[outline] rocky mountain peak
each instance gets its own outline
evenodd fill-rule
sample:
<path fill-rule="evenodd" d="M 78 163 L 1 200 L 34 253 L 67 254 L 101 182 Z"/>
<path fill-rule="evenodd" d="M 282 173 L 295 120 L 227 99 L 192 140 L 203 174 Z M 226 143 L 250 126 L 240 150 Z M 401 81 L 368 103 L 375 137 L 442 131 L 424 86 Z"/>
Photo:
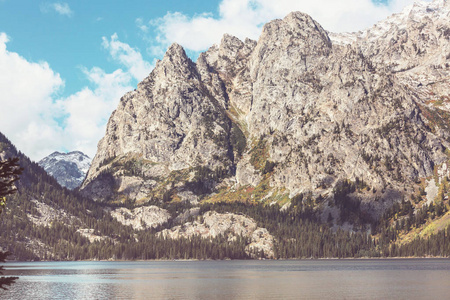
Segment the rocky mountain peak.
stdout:
<path fill-rule="evenodd" d="M 188 57 L 183 47 L 177 43 L 173 43 L 168 49 L 163 58 L 157 65 L 153 72 L 158 74 L 150 77 L 159 77 L 163 76 L 170 81 L 174 79 L 179 77 L 184 79 L 188 79 L 196 75 L 195 67 L 193 62 Z"/>
<path fill-rule="evenodd" d="M 140 83 L 137 90 L 124 96 L 109 121 L 105 137 L 100 141 L 98 151 L 82 188 L 85 193 L 99 200 L 131 199 L 141 203 L 154 199 L 175 199 L 195 203 L 202 198 L 214 197 L 213 193 L 227 189 L 232 193 L 246 188 L 259 190 L 250 199 L 262 201 L 277 201 L 277 193 L 285 193 L 291 197 L 300 193 L 313 195 L 319 206 L 328 206 L 321 200 L 334 198 L 335 193 L 352 181 L 366 187 L 357 197 L 364 200 L 361 208 L 379 214 L 392 203 L 415 192 L 420 179 L 433 175 L 434 169 L 448 159 L 450 133 L 448 128 L 450 40 L 449 20 L 441 17 L 448 7 L 447 2 L 436 1 L 414 9 L 430 18 L 415 18 L 416 22 L 409 22 L 405 14 L 394 15 L 364 32 L 343 35 L 329 34 L 310 16 L 297 12 L 266 24 L 258 41 L 242 40 L 225 34 L 221 42 L 200 55 L 195 64 L 187 57 L 181 46 L 174 44 L 148 77 Z M 440 11 L 426 12 L 436 6 Z"/>
<path fill-rule="evenodd" d="M 320 33 L 325 41 L 329 40 L 326 32 L 319 23 L 314 20 L 311 16 L 307 14 L 302 12 L 297 11 L 295 12 L 291 12 L 282 20 L 287 24 L 295 31 L 306 32 L 312 32 L 310 33 L 316 32 Z"/>
<path fill-rule="evenodd" d="M 180 45 L 176 43 L 172 43 L 167 50 L 165 54 L 163 59 L 165 58 L 169 59 L 173 61 L 177 60 L 184 61 L 188 59 L 188 58 L 183 47 Z"/>
<path fill-rule="evenodd" d="M 308 71 L 308 67 L 309 63 L 324 56 L 328 56 L 331 52 L 331 42 L 325 30 L 314 20 L 309 15 L 299 12 L 292 12 L 282 20 L 275 20 L 268 23 L 263 27 L 262 33 L 252 54 L 252 61 L 250 67 L 250 73 L 253 80 L 258 81 L 259 74 L 266 71 L 265 67 L 277 62 L 275 69 L 291 69 L 291 65 L 297 65 L 304 71 Z M 282 64 L 286 61 L 286 65 Z"/>
<path fill-rule="evenodd" d="M 323 48 L 331 48 L 331 43 L 327 33 L 319 23 L 318 23 L 307 14 L 300 12 L 292 12 L 283 19 L 281 20 L 275 20 L 268 23 L 263 27 L 263 30 L 261 35 L 259 45 L 262 41 L 267 40 L 267 42 L 273 42 L 273 46 L 290 45 L 295 46 L 300 45 L 304 48 L 304 54 L 308 54 L 310 53 L 305 51 L 312 51 L 311 47 L 318 47 L 319 52 Z"/>
<path fill-rule="evenodd" d="M 235 58 L 240 48 L 241 49 L 244 45 L 244 44 L 241 40 L 234 36 L 227 34 L 225 34 L 222 39 L 220 43 L 219 50 L 219 55 L 229 57 L 227 58 L 233 59 Z"/>
<path fill-rule="evenodd" d="M 89 157 L 80 151 L 74 151 L 67 153 L 61 153 L 56 151 L 39 161 L 38 164 L 45 169 L 45 171 L 56 179 L 60 185 L 72 189 L 76 188 L 81 185 L 89 169 L 91 160 Z"/>

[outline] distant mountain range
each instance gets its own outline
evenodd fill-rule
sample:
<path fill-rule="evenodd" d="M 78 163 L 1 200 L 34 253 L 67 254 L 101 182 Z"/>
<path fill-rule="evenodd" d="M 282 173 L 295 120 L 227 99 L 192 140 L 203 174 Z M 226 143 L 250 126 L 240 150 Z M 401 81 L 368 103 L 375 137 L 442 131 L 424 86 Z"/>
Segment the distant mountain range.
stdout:
<path fill-rule="evenodd" d="M 79 151 L 72 151 L 74 152 L 65 153 L 55 152 L 39 161 L 38 164 L 44 168 L 46 172 L 55 178 L 61 186 L 66 187 L 70 189 L 74 189 L 80 186 L 83 181 L 90 166 L 91 158 Z"/>

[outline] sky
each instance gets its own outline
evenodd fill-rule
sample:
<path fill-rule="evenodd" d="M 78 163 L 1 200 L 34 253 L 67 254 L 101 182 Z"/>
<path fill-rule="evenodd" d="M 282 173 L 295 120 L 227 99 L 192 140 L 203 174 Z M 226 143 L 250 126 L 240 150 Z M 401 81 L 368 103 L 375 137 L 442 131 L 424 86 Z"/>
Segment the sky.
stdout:
<path fill-rule="evenodd" d="M 282 18 L 292 11 L 301 11 L 309 14 L 327 30 L 334 32 L 348 32 L 362 30 L 413 3 L 412 0 L 193 0 L 186 1 L 166 0 L 135 0 L 131 1 L 91 0 L 55 1 L 25 0 L 0 0 L 0 131 L 8 137 L 18 149 L 36 161 L 56 151 L 64 152 L 78 150 L 93 158 L 96 152 L 98 141 L 104 136 L 107 120 L 125 93 L 134 89 L 152 70 L 157 59 L 161 59 L 170 44 L 176 42 L 184 47 L 188 55 L 195 60 L 200 52 L 219 42 L 224 33 L 229 33 L 243 40 L 247 37 L 257 40 L 265 23 L 276 18 Z"/>

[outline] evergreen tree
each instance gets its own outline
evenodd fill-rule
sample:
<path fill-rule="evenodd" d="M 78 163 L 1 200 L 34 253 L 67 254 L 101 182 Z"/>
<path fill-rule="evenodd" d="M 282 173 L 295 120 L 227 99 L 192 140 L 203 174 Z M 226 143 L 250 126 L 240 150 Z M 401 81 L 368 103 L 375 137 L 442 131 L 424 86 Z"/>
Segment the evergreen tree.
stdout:
<path fill-rule="evenodd" d="M 13 183 L 18 180 L 20 175 L 22 171 L 18 164 L 18 158 L 13 159 L 9 159 L 5 161 L 0 161 L 0 213 L 1 213 L 6 204 L 6 196 L 13 194 L 17 191 Z M 6 289 L 6 286 L 9 286 L 15 282 L 19 277 L 0 277 L 0 289 Z M 6 257 L 11 253 L 5 252 L 0 251 L 0 262 L 5 262 Z M 0 274 L 4 274 L 1 271 L 5 269 L 0 265 Z"/>

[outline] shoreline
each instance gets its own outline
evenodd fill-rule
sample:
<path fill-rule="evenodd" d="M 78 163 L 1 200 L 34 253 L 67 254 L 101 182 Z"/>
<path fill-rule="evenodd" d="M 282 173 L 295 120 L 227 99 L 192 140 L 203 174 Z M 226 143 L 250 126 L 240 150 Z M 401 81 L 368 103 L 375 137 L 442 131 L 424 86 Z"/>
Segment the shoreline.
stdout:
<path fill-rule="evenodd" d="M 194 262 L 221 261 L 225 262 L 226 261 L 277 261 L 333 261 L 358 260 L 417 260 L 450 259 L 450 257 L 435 257 L 428 256 L 424 257 L 377 257 L 347 258 L 305 258 L 299 259 L 295 258 L 285 259 L 221 259 L 223 260 L 217 259 L 159 259 L 137 260 L 47 260 L 31 261 L 8 260 L 3 264 L 14 263 L 30 263 L 37 262 L 35 263 L 56 262 Z"/>

